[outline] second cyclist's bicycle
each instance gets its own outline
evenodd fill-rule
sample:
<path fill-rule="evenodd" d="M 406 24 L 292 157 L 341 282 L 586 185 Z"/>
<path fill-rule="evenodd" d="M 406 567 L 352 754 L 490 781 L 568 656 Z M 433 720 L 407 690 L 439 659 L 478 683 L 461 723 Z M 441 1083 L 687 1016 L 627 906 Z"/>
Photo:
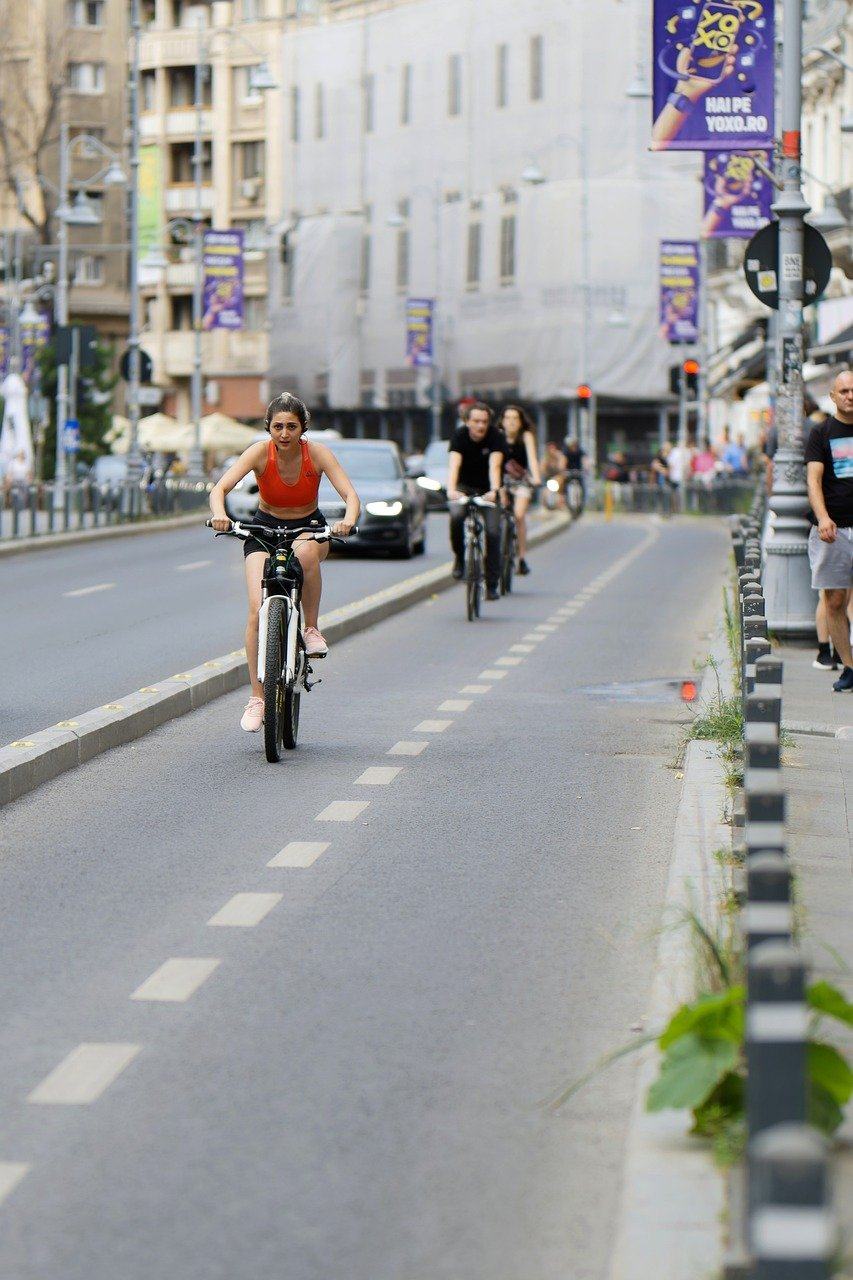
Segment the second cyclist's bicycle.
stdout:
<path fill-rule="evenodd" d="M 519 549 L 518 527 L 511 496 L 508 501 L 501 505 L 501 562 L 500 585 L 501 594 L 505 595 L 511 593 L 515 568 L 517 562 Z"/>
<path fill-rule="evenodd" d="M 260 524 L 232 522 L 231 529 L 215 536 L 234 536 L 244 541 L 251 537 L 258 541 L 268 552 L 262 583 L 262 601 L 259 614 L 258 677 L 264 688 L 264 742 L 266 758 L 270 762 L 279 762 L 283 749 L 294 749 L 297 743 L 301 694 L 310 691 L 320 680 L 312 680 L 313 669 L 306 653 L 302 627 L 301 604 L 303 569 L 294 548 L 296 541 L 309 539 L 321 543 L 346 541 L 334 536 L 328 526 L 319 530 L 315 527 L 276 529 Z"/>

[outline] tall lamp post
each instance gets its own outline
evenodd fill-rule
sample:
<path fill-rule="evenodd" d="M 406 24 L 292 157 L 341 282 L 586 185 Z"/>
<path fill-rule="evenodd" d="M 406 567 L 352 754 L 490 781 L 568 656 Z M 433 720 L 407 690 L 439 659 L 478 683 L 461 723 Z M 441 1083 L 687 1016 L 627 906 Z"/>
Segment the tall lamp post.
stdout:
<path fill-rule="evenodd" d="M 434 276 L 432 352 L 430 370 L 431 381 L 430 392 L 430 444 L 442 439 L 442 371 L 439 350 L 440 327 L 443 321 L 442 311 L 441 282 L 443 251 L 441 186 L 439 181 L 434 187 L 418 186 L 412 190 L 412 195 L 427 194 L 431 200 L 434 223 Z M 393 228 L 404 229 L 408 221 L 398 212 L 387 216 L 386 225 Z"/>

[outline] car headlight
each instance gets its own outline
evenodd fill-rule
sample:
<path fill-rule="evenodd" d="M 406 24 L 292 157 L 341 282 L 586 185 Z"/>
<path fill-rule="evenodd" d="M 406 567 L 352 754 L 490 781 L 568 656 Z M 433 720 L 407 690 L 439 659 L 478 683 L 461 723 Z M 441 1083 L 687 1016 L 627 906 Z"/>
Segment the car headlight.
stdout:
<path fill-rule="evenodd" d="M 434 492 L 440 491 L 442 487 L 441 483 L 427 476 L 421 476 L 417 478 L 416 483 L 421 487 L 427 490 Z"/>
<path fill-rule="evenodd" d="M 554 492 L 559 492 L 559 481 L 553 478 L 547 481 L 547 487 L 549 491 Z"/>
<path fill-rule="evenodd" d="M 367 513 L 375 516 L 386 517 L 394 517 L 401 514 L 403 510 L 403 505 L 401 501 L 388 502 L 378 501 L 379 502 L 368 503 L 365 509 Z"/>

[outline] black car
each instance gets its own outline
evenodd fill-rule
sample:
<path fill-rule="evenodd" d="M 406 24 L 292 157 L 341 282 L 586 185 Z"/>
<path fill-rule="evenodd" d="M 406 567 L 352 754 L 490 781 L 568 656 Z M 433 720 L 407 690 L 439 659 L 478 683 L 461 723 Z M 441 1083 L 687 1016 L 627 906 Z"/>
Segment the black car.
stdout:
<path fill-rule="evenodd" d="M 331 442 L 330 447 L 355 486 L 363 506 L 358 520 L 359 534 L 348 540 L 348 545 L 361 550 L 386 549 L 407 557 L 424 552 L 426 539 L 426 499 L 423 491 L 416 482 L 406 476 L 400 451 L 392 441 L 346 440 Z M 346 507 L 325 476 L 320 487 L 319 506 L 331 525 L 343 517 Z"/>

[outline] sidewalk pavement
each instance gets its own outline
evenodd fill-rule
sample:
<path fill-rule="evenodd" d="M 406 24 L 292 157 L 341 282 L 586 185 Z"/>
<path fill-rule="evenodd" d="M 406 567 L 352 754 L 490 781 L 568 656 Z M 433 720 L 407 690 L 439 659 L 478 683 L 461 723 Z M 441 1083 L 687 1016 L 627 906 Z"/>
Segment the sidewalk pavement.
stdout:
<path fill-rule="evenodd" d="M 813 976 L 831 981 L 853 999 L 853 694 L 835 694 L 831 688 L 837 674 L 812 669 L 815 648 L 778 642 L 774 651 L 784 661 L 783 724 L 793 736 L 793 746 L 783 751 L 785 785 L 788 792 L 789 853 L 797 873 L 797 896 L 805 914 L 804 945 L 812 965 Z M 839 1132 L 833 1171 L 833 1195 L 842 1230 L 842 1253 L 853 1257 L 853 1118 L 850 1114 Z M 853 1032 L 844 1035 L 840 1024 L 833 1021 L 831 1035 L 853 1060 Z M 853 1276 L 850 1266 L 838 1275 Z"/>

